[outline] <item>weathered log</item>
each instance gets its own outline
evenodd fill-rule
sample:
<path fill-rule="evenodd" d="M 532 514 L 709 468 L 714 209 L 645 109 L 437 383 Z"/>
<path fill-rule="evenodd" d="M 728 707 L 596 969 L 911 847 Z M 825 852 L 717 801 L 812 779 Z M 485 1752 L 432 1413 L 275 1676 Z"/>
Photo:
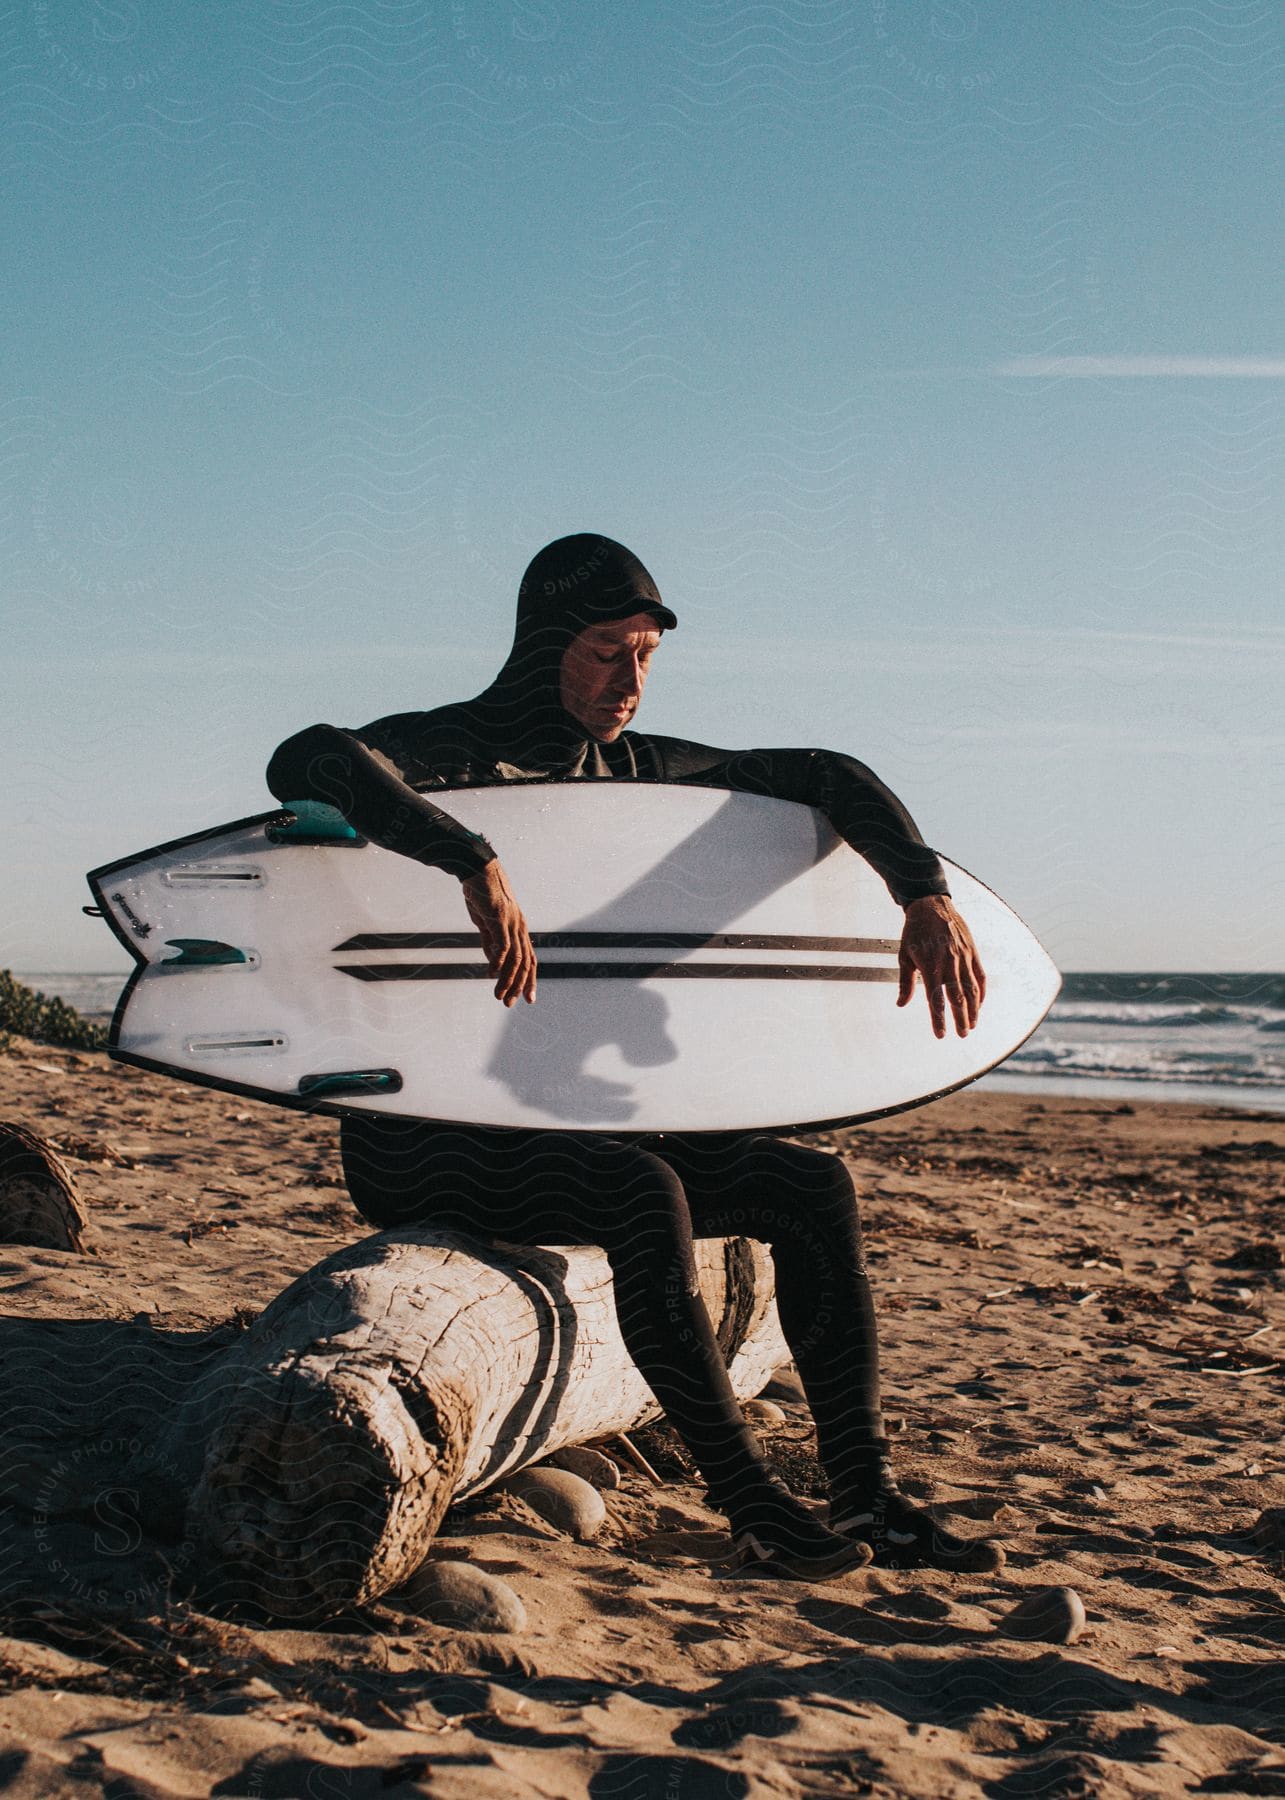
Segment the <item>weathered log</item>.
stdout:
<path fill-rule="evenodd" d="M 248 1601 L 279 1617 L 307 1621 L 379 1596 L 404 1582 L 422 1562 L 447 1507 L 560 1448 L 637 1425 L 660 1412 L 618 1333 L 607 1256 L 600 1249 L 487 1246 L 453 1232 L 410 1228 L 374 1235 L 328 1259 L 286 1289 L 187 1404 L 184 1430 L 205 1437 L 204 1467 L 189 1510 L 189 1532 L 203 1547 L 210 1598 Z M 771 1259 L 759 1244 L 733 1238 L 698 1242 L 699 1281 L 739 1396 L 755 1394 L 788 1355 L 775 1310 Z"/>
<path fill-rule="evenodd" d="M 85 1253 L 86 1215 L 77 1195 L 74 1177 L 66 1164 L 47 1141 L 15 1122 L 0 1122 L 0 1243 Z"/>

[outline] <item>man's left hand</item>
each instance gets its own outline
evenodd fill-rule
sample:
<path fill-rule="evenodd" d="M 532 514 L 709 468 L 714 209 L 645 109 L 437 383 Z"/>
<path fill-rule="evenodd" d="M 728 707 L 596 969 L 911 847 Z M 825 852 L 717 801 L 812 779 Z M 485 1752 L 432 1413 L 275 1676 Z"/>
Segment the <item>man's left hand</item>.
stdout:
<path fill-rule="evenodd" d="M 911 902 L 905 909 L 905 922 L 899 948 L 900 984 L 897 1006 L 905 1006 L 912 998 L 917 978 L 922 979 L 936 1038 L 946 1037 L 946 1008 L 949 1003 L 957 1035 L 962 1038 L 976 1025 L 986 986 L 985 975 L 970 930 L 949 898 L 932 894 Z"/>

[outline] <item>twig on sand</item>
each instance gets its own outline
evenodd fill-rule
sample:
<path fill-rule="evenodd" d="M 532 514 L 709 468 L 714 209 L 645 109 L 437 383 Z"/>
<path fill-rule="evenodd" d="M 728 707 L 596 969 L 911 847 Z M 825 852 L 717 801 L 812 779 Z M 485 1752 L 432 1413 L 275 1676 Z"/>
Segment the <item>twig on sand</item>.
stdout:
<path fill-rule="evenodd" d="M 631 1441 L 625 1433 L 621 1432 L 614 1435 L 609 1441 L 619 1446 L 626 1459 L 656 1487 L 663 1487 L 667 1485 L 665 1481 Z"/>

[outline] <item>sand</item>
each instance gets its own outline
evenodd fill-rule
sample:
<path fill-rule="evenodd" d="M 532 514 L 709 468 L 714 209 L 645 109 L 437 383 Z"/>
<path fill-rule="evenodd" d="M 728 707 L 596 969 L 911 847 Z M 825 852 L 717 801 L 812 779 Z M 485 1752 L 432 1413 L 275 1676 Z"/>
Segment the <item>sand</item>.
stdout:
<path fill-rule="evenodd" d="M 1285 1607 L 1281 1549 L 1253 1538 L 1254 1521 L 1285 1500 L 1281 1423 L 1285 1118 L 1250 1112 L 970 1092 L 877 1126 L 816 1137 L 851 1161 L 862 1196 L 883 1332 L 886 1403 L 904 1485 L 961 1528 L 999 1533 L 1010 1550 L 1006 1569 L 989 1577 L 861 1571 L 821 1586 L 740 1577 L 720 1563 L 726 1541 L 662 1429 L 640 1439 L 669 1479 L 659 1490 L 628 1467 L 596 1541 L 574 1543 L 510 1496 L 449 1519 L 436 1551 L 502 1575 L 524 1601 L 529 1623 L 520 1635 L 472 1635 L 425 1623 L 389 1600 L 310 1632 L 211 1618 L 184 1600 L 182 1535 L 153 1543 L 110 1504 L 115 1425 L 95 1451 L 95 1368 L 126 1345 L 145 1365 L 154 1345 L 197 1360 L 228 1342 L 292 1277 L 363 1232 L 340 1183 L 335 1125 L 113 1066 L 105 1058 L 18 1043 L 0 1058 L 0 1115 L 44 1134 L 65 1153 L 88 1211 L 90 1256 L 0 1247 L 7 1382 L 0 1419 L 0 1779 L 13 1795 L 381 1795 L 701 1798 L 705 1796 L 1285 1794 Z M 82 1520 L 54 1518 L 50 1421 L 63 1436 L 74 1425 L 103 1462 L 106 1509 Z M 1004 1633 L 1004 1616 L 1030 1592 L 1061 1584 L 1081 1595 L 1088 1625 L 1074 1644 L 1018 1641 Z M 764 1442 L 803 1491 L 820 1493 L 805 1407 L 790 1402 Z"/>

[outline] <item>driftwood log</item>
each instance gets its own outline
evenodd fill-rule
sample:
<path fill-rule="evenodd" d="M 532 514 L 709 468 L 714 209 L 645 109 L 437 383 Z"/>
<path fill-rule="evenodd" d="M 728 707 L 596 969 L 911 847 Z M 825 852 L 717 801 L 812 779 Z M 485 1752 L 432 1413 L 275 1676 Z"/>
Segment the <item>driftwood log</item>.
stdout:
<path fill-rule="evenodd" d="M 188 1514 L 188 1534 L 201 1548 L 210 1598 L 253 1603 L 275 1616 L 306 1622 L 380 1596 L 404 1582 L 422 1562 L 447 1507 L 563 1447 L 630 1428 L 659 1413 L 619 1336 L 606 1254 L 595 1248 L 540 1249 L 491 1245 L 425 1227 L 374 1235 L 324 1261 L 287 1288 L 188 1396 L 173 1448 L 181 1463 L 202 1443 L 205 1455 Z M 756 1394 L 788 1356 L 775 1311 L 771 1258 L 757 1242 L 730 1238 L 697 1243 L 701 1288 L 739 1397 Z"/>
<path fill-rule="evenodd" d="M 87 1221 L 70 1169 L 48 1142 L 16 1122 L 0 1122 L 0 1243 L 40 1247 L 84 1254 Z"/>

